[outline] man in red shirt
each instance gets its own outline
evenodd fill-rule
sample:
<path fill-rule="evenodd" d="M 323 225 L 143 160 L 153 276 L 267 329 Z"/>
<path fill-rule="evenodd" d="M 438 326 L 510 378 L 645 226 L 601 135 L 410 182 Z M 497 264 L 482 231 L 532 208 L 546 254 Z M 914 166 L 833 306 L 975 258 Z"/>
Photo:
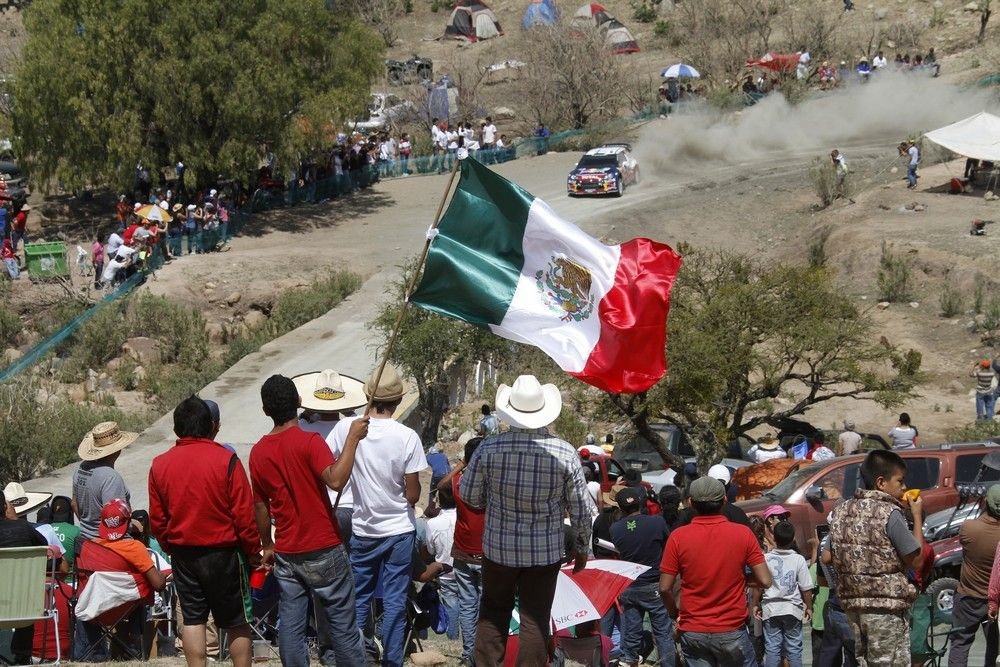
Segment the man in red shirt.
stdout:
<path fill-rule="evenodd" d="M 730 522 L 720 513 L 725 500 L 725 488 L 719 480 L 707 476 L 696 479 L 690 486 L 690 501 L 696 515 L 691 524 L 678 528 L 670 535 L 661 561 L 660 592 L 669 615 L 675 620 L 682 653 L 688 667 L 730 667 L 746 664 L 756 656 L 745 625 L 748 614 L 745 569 L 751 568 L 754 582 L 762 588 L 770 587 L 772 578 L 757 541 L 750 529 L 740 524 Z M 682 607 L 679 612 L 673 589 L 675 580 L 679 575 Z"/>
<path fill-rule="evenodd" d="M 459 609 L 459 623 L 461 631 L 463 648 L 461 664 L 467 667 L 473 665 L 474 646 L 482 588 L 482 579 L 484 511 L 470 507 L 460 497 L 459 487 L 462 471 L 484 438 L 474 436 L 465 443 L 463 461 L 456 463 L 452 469 L 438 484 L 437 489 L 449 488 L 453 491 L 457 513 L 452 552 L 455 577 L 458 589 Z"/>
<path fill-rule="evenodd" d="M 27 217 L 27 213 L 31 208 L 29 204 L 24 204 L 13 219 L 11 237 L 13 249 L 16 252 L 19 245 L 22 242 L 26 244 L 29 243 L 26 231 Z"/>
<path fill-rule="evenodd" d="M 148 478 L 150 530 L 170 556 L 184 623 L 182 634 L 185 658 L 190 667 L 203 667 L 206 663 L 206 626 L 210 611 L 219 628 L 227 630 L 229 650 L 235 667 L 249 667 L 252 661 L 248 564 L 259 565 L 261 544 L 256 525 L 249 481 L 243 467 L 235 454 L 213 440 L 215 427 L 209 406 L 197 396 L 192 396 L 179 403 L 174 412 L 174 431 L 178 438 L 174 447 L 153 459 Z"/>
<path fill-rule="evenodd" d="M 320 434 L 304 432 L 298 425 L 299 395 L 293 380 L 274 374 L 261 388 L 263 411 L 273 420 L 274 428 L 254 445 L 249 461 L 258 530 L 263 542 L 263 562 L 265 566 L 274 563 L 274 572 L 280 588 L 279 613 L 281 620 L 278 637 L 283 667 L 309 667 L 309 657 L 305 634 L 310 596 L 325 613 L 329 634 L 326 644 L 332 647 L 338 667 L 365 667 L 365 656 L 356 619 L 354 588 L 351 566 L 341 539 L 327 490 L 342 491 L 351 473 L 358 444 L 368 434 L 368 416 L 353 420 L 340 459 L 336 459 Z M 276 539 L 271 539 L 272 517 Z"/>

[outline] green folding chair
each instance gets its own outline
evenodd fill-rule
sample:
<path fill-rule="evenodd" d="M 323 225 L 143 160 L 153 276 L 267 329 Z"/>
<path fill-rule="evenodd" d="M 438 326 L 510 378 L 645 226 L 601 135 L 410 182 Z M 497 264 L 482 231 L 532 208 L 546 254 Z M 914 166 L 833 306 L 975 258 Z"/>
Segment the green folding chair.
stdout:
<path fill-rule="evenodd" d="M 53 664 L 58 665 L 61 660 L 61 648 L 59 643 L 58 616 L 53 597 L 53 589 L 47 582 L 46 566 L 48 558 L 48 548 L 43 546 L 0 548 L 0 629 L 13 629 L 27 627 L 38 621 L 52 621 L 56 646 L 56 658 Z M 49 573 L 54 581 L 54 565 L 53 570 Z"/>

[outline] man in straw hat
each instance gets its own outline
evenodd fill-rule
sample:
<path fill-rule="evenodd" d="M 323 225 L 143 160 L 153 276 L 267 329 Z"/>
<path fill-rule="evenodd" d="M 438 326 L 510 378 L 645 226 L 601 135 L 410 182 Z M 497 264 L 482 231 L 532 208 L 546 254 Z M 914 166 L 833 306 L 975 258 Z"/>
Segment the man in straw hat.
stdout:
<path fill-rule="evenodd" d="M 468 505 L 486 509 L 483 569 L 483 593 L 476 637 L 475 664 L 480 667 L 503 664 L 511 614 L 517 599 L 521 619 L 517 665 L 544 665 L 547 660 L 551 608 L 560 566 L 566 555 L 575 561 L 574 572 L 585 568 L 591 535 L 592 505 L 577 453 L 571 444 L 548 434 L 546 428 L 561 414 L 561 394 L 554 384 L 541 385 L 533 375 L 521 375 L 512 386 L 500 385 L 494 406 L 499 417 L 511 426 L 508 432 L 485 440 L 472 458 L 460 482 L 460 494 Z M 562 519 L 569 514 L 575 552 L 564 555 L 565 536 Z"/>
<path fill-rule="evenodd" d="M 274 422 L 274 428 L 253 446 L 249 462 L 258 531 L 263 543 L 263 567 L 273 565 L 280 591 L 279 614 L 282 620 L 277 634 L 283 667 L 308 667 L 309 657 L 305 634 L 310 596 L 324 615 L 329 629 L 327 640 L 332 647 L 338 667 L 364 667 L 365 663 L 358 626 L 354 612 L 354 588 L 347 554 L 343 546 L 326 488 L 341 491 L 350 475 L 358 444 L 367 433 L 368 418 L 359 418 L 353 421 L 340 457 L 335 458 L 319 434 L 303 432 L 297 425 L 300 400 L 295 384 L 290 378 L 275 374 L 263 383 L 261 390 L 263 411 Z M 272 518 L 275 531 L 274 542 L 271 536 Z"/>
<path fill-rule="evenodd" d="M 342 415 L 353 415 L 356 409 L 363 407 L 367 404 L 363 382 L 350 376 L 343 375 L 331 369 L 296 375 L 292 378 L 299 394 L 302 410 L 299 420 L 299 427 L 304 431 L 320 434 L 336 457 L 338 453 L 329 437 Z M 330 500 L 335 508 L 342 541 L 349 554 L 352 534 L 353 499 L 352 484 L 349 478 L 340 494 L 333 490 L 329 490 Z"/>
<path fill-rule="evenodd" d="M 103 422 L 96 425 L 84 438 L 78 448 L 78 454 L 82 461 L 73 476 L 72 495 L 73 509 L 80 521 L 80 538 L 85 539 L 97 538 L 102 508 L 106 503 L 115 498 L 124 499 L 126 503 L 130 503 L 130 494 L 123 478 L 114 468 L 121 451 L 137 439 L 138 433 L 121 431 L 117 422 Z M 78 547 L 73 551 L 79 553 Z"/>
<path fill-rule="evenodd" d="M 252 661 L 250 601 L 246 564 L 259 565 L 261 547 L 248 478 L 236 455 L 213 439 L 218 429 L 218 421 L 207 402 L 192 394 L 174 409 L 174 431 L 178 438 L 174 447 L 153 459 L 148 476 L 149 511 L 151 531 L 172 559 L 173 574 L 183 616 L 184 655 L 190 667 L 202 667 L 206 664 L 207 628 L 210 612 L 218 628 L 226 629 L 230 654 L 236 667 L 248 667 Z"/>
<path fill-rule="evenodd" d="M 384 646 L 383 665 L 402 666 L 404 659 L 407 592 L 415 543 L 416 522 L 414 508 L 422 489 L 417 475 L 428 467 L 420 439 L 416 432 L 392 418 L 405 393 L 403 381 L 394 367 L 386 365 L 376 383 L 377 368 L 365 385 L 365 394 L 372 400 L 371 419 L 367 435 L 357 451 L 352 479 L 354 501 L 353 534 L 350 555 L 356 590 L 356 613 L 359 626 L 363 626 L 374 600 L 376 584 L 380 583 L 383 596 L 382 642 Z M 353 424 L 360 418 L 348 418 L 337 424 L 329 438 L 335 451 L 342 451 Z"/>
<path fill-rule="evenodd" d="M 748 450 L 747 457 L 757 463 L 762 463 L 769 460 L 781 458 L 787 458 L 787 454 L 780 446 L 780 445 L 771 433 L 767 433 L 755 444 Z"/>

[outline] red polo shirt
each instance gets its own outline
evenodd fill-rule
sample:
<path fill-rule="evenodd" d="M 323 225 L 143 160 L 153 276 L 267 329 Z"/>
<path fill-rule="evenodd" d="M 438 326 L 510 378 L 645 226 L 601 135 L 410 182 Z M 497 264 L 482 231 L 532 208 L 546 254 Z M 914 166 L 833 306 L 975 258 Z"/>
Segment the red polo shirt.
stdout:
<path fill-rule="evenodd" d="M 746 526 L 730 522 L 723 515 L 695 516 L 692 523 L 674 530 L 669 537 L 660 565 L 661 572 L 681 576 L 681 599 L 678 626 L 682 632 L 716 633 L 733 631 L 743 627 L 748 611 L 745 590 L 745 568 L 764 563 L 764 556 L 754 535 Z"/>
<path fill-rule="evenodd" d="M 255 503 L 268 503 L 275 526 L 275 552 L 287 554 L 301 554 L 329 548 L 342 544 L 322 472 L 336 461 L 326 442 L 319 434 L 305 432 L 296 425 L 275 435 L 265 435 L 252 447 L 249 464 Z"/>
<path fill-rule="evenodd" d="M 483 556 L 484 511 L 472 508 L 462 501 L 459 490 L 459 482 L 461 478 L 461 472 L 452 477 L 452 488 L 457 511 L 453 543 L 455 548 L 471 556 Z"/>
<path fill-rule="evenodd" d="M 243 465 L 237 460 L 230 470 L 234 454 L 222 445 L 209 439 L 181 438 L 171 449 L 153 459 L 148 478 L 149 508 L 151 531 L 167 552 L 178 546 L 238 547 L 247 555 L 259 554 L 261 545 L 255 521 L 250 485 Z"/>

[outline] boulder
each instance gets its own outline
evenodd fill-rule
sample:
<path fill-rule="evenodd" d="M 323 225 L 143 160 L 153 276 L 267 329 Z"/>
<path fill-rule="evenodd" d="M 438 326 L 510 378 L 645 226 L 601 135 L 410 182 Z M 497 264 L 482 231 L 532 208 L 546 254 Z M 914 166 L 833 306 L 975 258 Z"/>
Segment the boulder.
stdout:
<path fill-rule="evenodd" d="M 222 344 L 225 342 L 226 334 L 225 328 L 221 323 L 215 322 L 207 322 L 205 328 L 206 333 L 210 342 L 214 344 Z"/>
<path fill-rule="evenodd" d="M 3 355 L 3 359 L 6 364 L 11 364 L 17 361 L 23 357 L 23 353 L 19 350 L 15 348 L 9 348 L 4 351 Z"/>
<path fill-rule="evenodd" d="M 140 365 L 148 365 L 152 363 L 159 363 L 161 360 L 161 345 L 159 341 L 155 339 L 147 337 L 135 337 L 127 340 L 122 347 L 122 353 L 127 357 L 133 360 Z"/>
<path fill-rule="evenodd" d="M 132 372 L 133 379 L 137 385 L 146 379 L 147 373 L 143 366 L 139 365 L 134 368 Z"/>
<path fill-rule="evenodd" d="M 213 290 L 216 288 L 216 284 L 213 282 L 208 282 L 204 284 L 204 289 L 209 290 Z"/>
<path fill-rule="evenodd" d="M 108 361 L 105 365 L 106 370 L 110 373 L 116 372 L 121 366 L 123 362 L 122 358 L 117 357 Z"/>
<path fill-rule="evenodd" d="M 82 403 L 86 401 L 88 396 L 88 392 L 84 384 L 73 384 L 66 386 L 65 390 L 67 398 L 74 403 Z"/>
<path fill-rule="evenodd" d="M 909 305 L 910 307 L 915 309 L 920 307 L 918 306 L 921 305 L 917 302 L 910 302 Z"/>
<path fill-rule="evenodd" d="M 875 10 L 874 15 L 876 20 L 883 20 L 887 17 L 888 13 L 888 9 L 884 7 L 880 7 Z"/>
<path fill-rule="evenodd" d="M 979 12 L 979 3 L 974 1 L 966 4 L 963 8 L 964 11 L 969 12 Z"/>
<path fill-rule="evenodd" d="M 963 384 L 957 380 L 953 380 L 948 384 L 948 388 L 951 393 L 956 394 L 961 394 L 965 392 L 965 388 Z"/>
<path fill-rule="evenodd" d="M 93 394 L 98 390 L 99 382 L 99 378 L 97 372 L 92 369 L 88 369 L 87 373 L 87 377 L 84 384 L 87 394 Z"/>
<path fill-rule="evenodd" d="M 447 658 L 441 653 L 434 651 L 423 651 L 412 653 L 409 657 L 412 663 L 417 666 L 424 666 L 431 667 L 439 665 L 443 665 L 447 663 Z"/>
<path fill-rule="evenodd" d="M 262 312 L 258 310 L 250 310 L 244 315 L 243 320 L 244 324 L 250 329 L 254 329 L 260 326 L 268 320 L 267 316 Z"/>
<path fill-rule="evenodd" d="M 890 307 L 890 303 L 886 301 L 882 301 L 882 302 L 877 303 L 876 308 L 877 306 L 878 310 L 882 310 L 882 311 L 886 310 Z"/>
<path fill-rule="evenodd" d="M 498 106 L 493 109 L 492 114 L 492 118 L 495 120 L 513 120 L 516 116 L 515 111 L 508 107 L 502 106 Z M 662 4 L 668 4 L 666 1 Z"/>
<path fill-rule="evenodd" d="M 225 303 L 229 306 L 233 306 L 237 304 L 241 299 L 243 295 L 239 292 L 233 292 L 225 297 Z"/>

